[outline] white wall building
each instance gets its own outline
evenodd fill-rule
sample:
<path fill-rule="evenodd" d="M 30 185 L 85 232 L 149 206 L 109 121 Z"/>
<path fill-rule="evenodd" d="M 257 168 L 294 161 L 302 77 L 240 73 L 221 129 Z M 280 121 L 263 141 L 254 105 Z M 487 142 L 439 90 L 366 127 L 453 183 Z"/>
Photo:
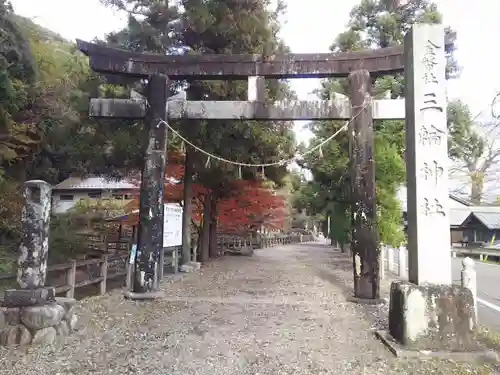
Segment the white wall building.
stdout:
<path fill-rule="evenodd" d="M 75 206 L 77 202 L 83 199 L 94 198 L 94 199 L 105 198 L 113 198 L 123 200 L 131 199 L 135 195 L 139 193 L 139 187 L 131 182 L 125 180 L 119 181 L 115 181 L 100 177 L 90 177 L 85 179 L 77 178 L 70 178 L 52 187 L 52 213 L 63 213 Z"/>

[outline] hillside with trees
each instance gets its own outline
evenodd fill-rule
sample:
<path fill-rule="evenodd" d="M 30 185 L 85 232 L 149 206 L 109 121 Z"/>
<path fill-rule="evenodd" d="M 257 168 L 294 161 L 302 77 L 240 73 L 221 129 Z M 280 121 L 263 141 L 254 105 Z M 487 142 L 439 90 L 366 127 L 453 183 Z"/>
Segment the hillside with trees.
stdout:
<path fill-rule="evenodd" d="M 132 90 L 142 93 L 144 89 L 142 82 L 120 85 L 110 82 L 90 71 L 87 58 L 78 51 L 75 44 L 25 18 L 19 17 L 6 0 L 0 0 L 0 32 L 9 42 L 0 46 L 0 164 L 0 236 L 1 256 L 11 259 L 16 253 L 20 237 L 21 185 L 27 179 L 40 179 L 55 184 L 71 176 L 103 175 L 110 178 L 137 177 L 143 162 L 143 152 L 147 134 L 142 121 L 96 120 L 87 117 L 89 98 L 98 96 L 122 98 L 129 97 Z M 247 164 L 271 163 L 292 157 L 295 151 L 295 141 L 291 122 L 225 121 L 180 121 L 172 124 L 181 136 L 169 135 L 169 163 L 166 175 L 177 175 L 181 184 L 172 187 L 167 181 L 166 195 L 183 202 L 188 221 L 192 223 L 191 212 L 203 218 L 199 224 L 203 259 L 208 259 L 210 238 L 218 230 L 237 230 L 256 231 L 261 226 L 284 229 L 284 210 L 291 209 L 281 191 L 286 190 L 287 166 L 251 168 L 220 162 L 194 150 L 181 137 L 212 155 Z M 107 1 L 107 5 L 129 13 L 127 26 L 97 42 L 133 51 L 160 53 L 255 53 L 264 55 L 288 51 L 286 46 L 278 37 L 279 25 L 277 18 L 282 8 L 270 9 L 266 0 L 247 3 L 216 1 L 203 2 L 186 0 L 182 2 L 182 12 L 176 7 L 166 7 L 154 1 Z M 190 99 L 237 100 L 246 97 L 246 82 L 213 81 L 188 83 L 187 94 Z M 286 82 L 270 81 L 267 85 L 268 100 L 278 100 L 293 95 Z M 52 229 L 51 255 L 60 251 L 54 247 L 61 237 Z M 190 246 L 189 225 L 185 229 L 185 246 Z M 172 87 L 173 95 L 180 87 Z M 257 199 L 266 204 L 255 205 Z"/>

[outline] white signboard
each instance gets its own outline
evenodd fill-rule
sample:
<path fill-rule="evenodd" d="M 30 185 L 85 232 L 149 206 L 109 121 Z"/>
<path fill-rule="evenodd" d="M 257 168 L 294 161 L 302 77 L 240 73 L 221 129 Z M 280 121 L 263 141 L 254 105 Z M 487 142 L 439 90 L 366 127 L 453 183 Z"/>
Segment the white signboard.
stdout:
<path fill-rule="evenodd" d="M 183 208 L 178 204 L 173 203 L 164 204 L 164 217 L 163 240 L 163 247 L 169 247 L 178 246 L 182 245 L 182 216 Z"/>

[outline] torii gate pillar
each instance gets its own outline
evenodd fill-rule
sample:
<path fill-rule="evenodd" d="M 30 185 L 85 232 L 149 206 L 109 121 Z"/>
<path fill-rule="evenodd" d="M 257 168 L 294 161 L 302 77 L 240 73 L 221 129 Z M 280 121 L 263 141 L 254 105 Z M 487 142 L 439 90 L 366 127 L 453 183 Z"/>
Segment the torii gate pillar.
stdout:
<path fill-rule="evenodd" d="M 348 77 L 352 119 L 349 126 L 348 133 L 349 140 L 351 197 L 351 219 L 352 223 L 351 250 L 353 258 L 354 280 L 354 298 L 360 301 L 364 299 L 375 301 L 379 299 L 380 291 L 379 268 L 380 249 L 378 243 L 378 228 L 376 224 L 376 204 L 374 150 L 374 139 L 371 98 L 371 78 L 368 70 L 355 70 Z"/>
<path fill-rule="evenodd" d="M 163 246 L 163 234 L 164 212 L 163 204 L 164 194 L 164 177 L 166 162 L 167 136 L 167 128 L 164 122 L 167 118 L 166 107 L 169 92 L 168 79 L 165 75 L 153 74 L 148 77 L 147 96 L 148 103 L 145 123 L 148 129 L 148 136 L 145 154 L 145 161 L 141 176 L 138 234 L 137 239 L 137 250 L 134 265 L 133 292 L 125 295 L 133 299 L 153 298 L 158 292 L 158 263 Z"/>

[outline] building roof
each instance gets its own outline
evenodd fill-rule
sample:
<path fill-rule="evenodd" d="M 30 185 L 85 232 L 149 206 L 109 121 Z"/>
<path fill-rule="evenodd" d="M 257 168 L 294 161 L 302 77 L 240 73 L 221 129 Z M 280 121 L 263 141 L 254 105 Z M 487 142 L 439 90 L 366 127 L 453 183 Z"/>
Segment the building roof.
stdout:
<path fill-rule="evenodd" d="M 458 227 L 463 225 L 469 218 L 472 214 L 489 229 L 500 229 L 500 206 L 474 206 L 472 203 L 453 194 L 449 194 L 450 199 L 460 204 L 459 208 L 451 205 L 449 217 L 451 227 Z M 406 194 L 406 187 L 402 186 L 398 191 L 398 198 L 400 202 L 404 213 L 407 209 Z"/>
<path fill-rule="evenodd" d="M 459 226 L 468 218 L 472 211 L 470 207 L 465 207 L 463 208 L 450 208 L 450 226 Z"/>
<path fill-rule="evenodd" d="M 73 177 L 65 180 L 52 187 L 53 191 L 62 190 L 132 190 L 136 190 L 140 188 L 138 186 L 126 180 L 116 181 L 107 179 L 103 177 L 91 177 L 82 179 L 82 178 Z"/>
<path fill-rule="evenodd" d="M 463 221 L 461 225 L 465 225 L 465 224 L 470 218 L 475 217 L 479 221 L 487 228 L 491 230 L 496 229 L 500 229 L 500 207 L 492 206 L 487 207 L 479 206 L 473 206 L 471 212 Z"/>
<path fill-rule="evenodd" d="M 472 203 L 466 200 L 455 195 L 450 193 L 449 196 L 449 198 L 465 206 L 472 206 Z"/>

